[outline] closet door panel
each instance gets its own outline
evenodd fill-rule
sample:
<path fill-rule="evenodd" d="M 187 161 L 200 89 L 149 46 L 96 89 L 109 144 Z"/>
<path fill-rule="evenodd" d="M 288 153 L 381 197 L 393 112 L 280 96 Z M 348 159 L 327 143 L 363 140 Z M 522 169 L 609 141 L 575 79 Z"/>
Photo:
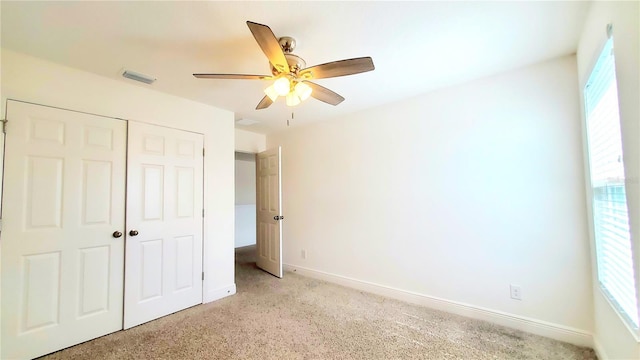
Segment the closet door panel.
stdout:
<path fill-rule="evenodd" d="M 195 133 L 130 121 L 129 125 L 126 266 L 124 327 L 129 328 L 171 313 L 202 303 L 202 257 L 203 165 L 203 135 Z"/>
<path fill-rule="evenodd" d="M 2 305 L 1 312 L 2 358 L 34 358 L 121 329 L 123 308 L 124 237 L 113 238 L 114 231 L 124 232 L 125 207 L 126 136 L 127 126 L 125 121 L 8 100 L 2 211 L 3 225 L 1 236 L 1 268 Z"/>

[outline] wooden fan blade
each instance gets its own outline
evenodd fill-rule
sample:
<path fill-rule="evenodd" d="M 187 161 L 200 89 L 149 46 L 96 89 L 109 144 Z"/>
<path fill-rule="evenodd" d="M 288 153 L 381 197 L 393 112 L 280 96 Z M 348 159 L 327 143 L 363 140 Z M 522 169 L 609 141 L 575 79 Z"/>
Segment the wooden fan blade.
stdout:
<path fill-rule="evenodd" d="M 371 57 L 363 57 L 357 58 L 336 61 L 314 66 L 301 70 L 300 74 L 303 77 L 307 76 L 312 79 L 318 79 L 336 77 L 361 73 L 371 71 L 375 69 L 373 62 Z"/>
<path fill-rule="evenodd" d="M 235 74 L 211 74 L 197 73 L 192 75 L 197 78 L 210 79 L 233 79 L 254 80 L 260 80 L 271 79 L 271 76 L 263 75 L 257 75 Z"/>
<path fill-rule="evenodd" d="M 286 74 L 290 72 L 287 60 L 277 38 L 275 36 L 272 31 L 268 26 L 248 21 L 246 22 L 255 39 L 258 44 L 259 45 L 271 64 L 280 72 Z"/>
<path fill-rule="evenodd" d="M 273 102 L 266 94 L 256 107 L 256 110 L 264 109 L 269 107 Z"/>
<path fill-rule="evenodd" d="M 311 96 L 319 100 L 332 105 L 337 105 L 346 99 L 338 94 L 320 85 L 307 81 L 304 82 L 312 88 Z"/>

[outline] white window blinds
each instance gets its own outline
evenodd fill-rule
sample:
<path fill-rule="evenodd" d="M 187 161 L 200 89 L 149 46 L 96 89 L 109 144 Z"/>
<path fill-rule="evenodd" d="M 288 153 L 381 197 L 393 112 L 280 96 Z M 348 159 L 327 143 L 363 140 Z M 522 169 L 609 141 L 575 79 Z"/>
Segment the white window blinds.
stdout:
<path fill-rule="evenodd" d="M 609 38 L 591 74 L 584 91 L 585 100 L 590 171 L 593 199 L 593 216 L 596 247 L 598 277 L 601 287 L 622 314 L 637 328 L 639 324 L 637 294 L 636 290 L 625 188 L 625 181 L 616 77 L 613 50 L 613 40 Z"/>

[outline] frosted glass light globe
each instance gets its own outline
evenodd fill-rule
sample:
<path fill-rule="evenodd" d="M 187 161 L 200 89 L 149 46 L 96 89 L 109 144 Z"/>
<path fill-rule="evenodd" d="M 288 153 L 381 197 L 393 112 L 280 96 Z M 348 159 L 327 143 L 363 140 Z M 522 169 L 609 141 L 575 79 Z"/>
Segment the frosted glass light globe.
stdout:
<path fill-rule="evenodd" d="M 290 90 L 290 86 L 289 81 L 287 78 L 281 78 L 277 80 L 276 80 L 273 85 L 275 90 L 278 95 L 283 96 L 287 95 L 288 94 Z"/>
<path fill-rule="evenodd" d="M 275 102 L 279 95 L 278 94 L 275 89 L 273 83 L 272 85 L 265 89 L 264 91 L 267 96 L 271 99 L 271 101 Z"/>
<path fill-rule="evenodd" d="M 287 106 L 295 106 L 299 104 L 301 102 L 299 97 L 297 96 L 295 92 L 291 92 L 286 95 L 286 102 Z"/>
<path fill-rule="evenodd" d="M 304 83 L 301 82 L 295 85 L 295 90 L 296 94 L 300 97 L 301 101 L 305 100 L 310 96 L 312 91 L 311 87 Z"/>

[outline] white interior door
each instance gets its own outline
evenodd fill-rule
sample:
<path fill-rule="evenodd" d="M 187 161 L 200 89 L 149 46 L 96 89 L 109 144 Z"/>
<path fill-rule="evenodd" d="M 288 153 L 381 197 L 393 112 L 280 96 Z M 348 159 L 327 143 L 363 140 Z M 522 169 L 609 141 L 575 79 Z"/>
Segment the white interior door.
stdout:
<path fill-rule="evenodd" d="M 118 120 L 8 100 L 4 182 L 3 212 L 1 240 L 2 359 L 20 359 L 37 357 L 102 335 L 122 329 L 124 237 L 113 233 L 124 232 L 125 196 L 126 121 Z"/>
<path fill-rule="evenodd" d="M 256 195 L 257 221 L 257 237 L 256 241 L 257 253 L 256 262 L 258 267 L 276 276 L 281 278 L 283 274 L 282 267 L 282 239 L 281 190 L 281 169 L 280 165 L 281 155 L 281 147 L 268 150 L 256 155 L 256 171 L 257 191 Z"/>
<path fill-rule="evenodd" d="M 127 169 L 127 216 L 126 267 L 124 325 L 125 329 L 189 307 L 202 303 L 203 165 L 203 135 L 169 128 L 134 122 L 129 122 L 128 160 Z"/>

